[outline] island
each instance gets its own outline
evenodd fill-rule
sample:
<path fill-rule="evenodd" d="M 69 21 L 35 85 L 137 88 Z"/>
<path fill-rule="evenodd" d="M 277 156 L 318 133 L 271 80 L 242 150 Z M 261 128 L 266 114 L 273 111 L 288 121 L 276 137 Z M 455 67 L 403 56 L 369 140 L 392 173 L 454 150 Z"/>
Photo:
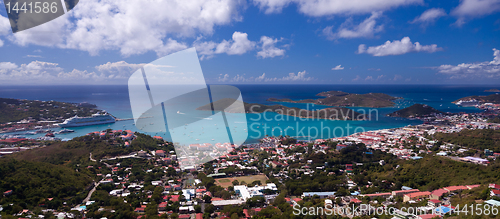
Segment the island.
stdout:
<path fill-rule="evenodd" d="M 272 98 L 267 99 L 267 101 L 276 102 L 304 103 L 311 103 L 319 105 L 333 106 L 342 107 L 367 107 L 374 108 L 389 107 L 394 106 L 394 100 L 398 99 L 397 97 L 393 97 L 389 95 L 382 93 L 353 94 L 341 91 L 328 91 L 326 92 L 322 92 L 316 95 L 325 98 L 297 100 L 294 100 L 287 98 L 282 99 Z"/>
<path fill-rule="evenodd" d="M 458 105 L 480 105 L 486 103 L 500 104 L 500 95 L 498 94 L 491 94 L 487 96 L 475 96 L 477 95 L 465 97 L 452 102 Z"/>
<path fill-rule="evenodd" d="M 229 98 L 226 98 L 213 102 L 213 106 L 215 111 L 222 111 L 230 113 L 255 113 L 274 112 L 279 114 L 298 117 L 305 118 L 319 119 L 340 120 L 366 120 L 365 114 L 360 113 L 348 108 L 340 107 L 335 107 L 327 108 L 319 110 L 307 110 L 294 107 L 288 107 L 281 105 L 268 105 L 253 103 L 247 103 L 243 102 L 244 109 L 236 106 L 241 106 L 241 103 L 235 105 L 234 103 L 240 100 L 236 100 Z M 212 110 L 212 104 L 208 104 L 197 108 L 197 110 Z"/>
<path fill-rule="evenodd" d="M 500 90 L 498 89 L 489 89 L 487 90 L 483 91 L 485 92 L 500 92 Z"/>
<path fill-rule="evenodd" d="M 387 115 L 387 116 L 396 117 L 412 118 L 426 116 L 431 116 L 437 114 L 445 114 L 444 112 L 437 110 L 430 106 L 423 104 L 415 104 L 411 106 L 394 112 Z"/>

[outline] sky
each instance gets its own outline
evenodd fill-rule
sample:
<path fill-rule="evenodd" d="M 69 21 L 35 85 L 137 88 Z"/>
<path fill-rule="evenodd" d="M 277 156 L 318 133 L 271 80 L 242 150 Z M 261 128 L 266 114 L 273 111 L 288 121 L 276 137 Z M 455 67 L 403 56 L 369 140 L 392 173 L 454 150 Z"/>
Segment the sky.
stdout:
<path fill-rule="evenodd" d="M 16 33 L 12 32 L 5 8 L 0 6 L 0 85 L 126 84 L 131 74 L 143 65 L 162 57 L 194 46 L 198 54 L 206 82 L 213 84 L 496 84 L 500 84 L 500 0 L 245 0 L 115 0 L 85 0 L 78 3 L 75 8 L 59 18 L 33 28 Z"/>

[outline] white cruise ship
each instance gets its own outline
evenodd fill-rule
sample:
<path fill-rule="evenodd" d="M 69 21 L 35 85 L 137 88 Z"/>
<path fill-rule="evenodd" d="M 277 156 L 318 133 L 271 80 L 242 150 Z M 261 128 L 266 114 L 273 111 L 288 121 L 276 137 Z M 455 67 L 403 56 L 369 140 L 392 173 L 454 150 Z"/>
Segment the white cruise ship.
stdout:
<path fill-rule="evenodd" d="M 63 128 L 68 127 L 72 127 L 85 126 L 102 124 L 115 123 L 116 119 L 107 113 L 102 114 L 98 113 L 94 114 L 90 117 L 79 117 L 77 116 L 67 119 L 62 123 L 58 124 L 59 126 Z"/>

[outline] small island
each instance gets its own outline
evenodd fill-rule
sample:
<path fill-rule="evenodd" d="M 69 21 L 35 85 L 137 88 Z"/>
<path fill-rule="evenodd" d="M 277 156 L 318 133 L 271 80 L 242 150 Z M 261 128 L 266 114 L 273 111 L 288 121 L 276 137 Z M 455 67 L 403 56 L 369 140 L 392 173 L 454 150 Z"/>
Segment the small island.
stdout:
<path fill-rule="evenodd" d="M 444 112 L 434 109 L 434 108 L 424 104 L 415 104 L 411 106 L 394 112 L 387 115 L 388 116 L 394 117 L 413 118 L 426 116 L 430 116 L 438 114 L 444 114 Z"/>
<path fill-rule="evenodd" d="M 487 90 L 483 91 L 485 92 L 500 92 L 500 90 L 498 89 L 489 89 Z"/>
<path fill-rule="evenodd" d="M 329 91 L 325 92 L 322 92 L 316 95 L 317 96 L 326 97 L 324 98 L 312 99 L 296 100 L 292 100 L 288 98 L 280 99 L 274 98 L 270 98 L 266 101 L 279 102 L 302 103 L 311 103 L 319 105 L 333 106 L 342 107 L 367 107 L 374 108 L 389 107 L 394 106 L 394 100 L 398 99 L 397 97 L 393 97 L 389 95 L 381 93 L 354 94 L 341 91 Z"/>
<path fill-rule="evenodd" d="M 241 106 L 241 104 L 233 104 L 236 100 L 230 98 L 226 98 L 213 102 L 213 106 L 215 111 L 224 111 L 230 113 L 255 113 L 274 112 L 279 114 L 303 118 L 319 119 L 340 120 L 366 120 L 365 114 L 360 113 L 348 108 L 338 107 L 334 107 L 318 110 L 307 110 L 294 107 L 288 107 L 281 105 L 268 105 L 253 103 L 247 103 L 243 102 L 244 106 L 244 109 L 234 106 Z M 197 110 L 211 110 L 212 108 L 211 104 L 208 104 L 197 108 Z"/>

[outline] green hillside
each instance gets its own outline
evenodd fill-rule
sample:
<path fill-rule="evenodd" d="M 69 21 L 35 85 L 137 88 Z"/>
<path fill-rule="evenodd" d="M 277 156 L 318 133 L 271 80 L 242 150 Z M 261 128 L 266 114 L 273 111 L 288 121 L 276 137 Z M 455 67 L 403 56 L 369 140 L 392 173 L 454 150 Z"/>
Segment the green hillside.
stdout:
<path fill-rule="evenodd" d="M 398 98 L 386 94 L 380 93 L 357 94 L 353 94 L 340 91 L 329 91 L 317 94 L 317 96 L 321 96 L 326 98 L 313 99 L 293 100 L 286 98 L 282 99 L 272 98 L 267 99 L 267 101 L 278 102 L 304 103 L 313 103 L 318 105 L 335 106 L 365 107 L 377 108 L 384 107 L 389 107 L 394 105 L 393 101 Z"/>
<path fill-rule="evenodd" d="M 389 116 L 398 117 L 403 117 L 407 118 L 414 117 L 428 116 L 434 114 L 436 114 L 445 113 L 443 112 L 435 109 L 427 105 L 421 104 L 415 104 L 411 106 L 391 113 L 387 115 Z"/>

